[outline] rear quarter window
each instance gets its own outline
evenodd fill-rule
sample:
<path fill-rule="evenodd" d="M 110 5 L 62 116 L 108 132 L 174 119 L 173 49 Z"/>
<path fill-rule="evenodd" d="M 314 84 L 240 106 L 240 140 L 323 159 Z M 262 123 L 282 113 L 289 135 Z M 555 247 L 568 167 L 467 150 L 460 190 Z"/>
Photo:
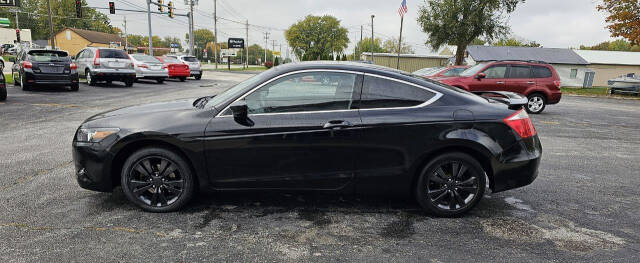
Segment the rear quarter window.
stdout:
<path fill-rule="evenodd" d="M 547 78 L 552 77 L 552 73 L 550 69 L 546 67 L 540 66 L 533 66 L 533 70 L 534 78 Z"/>
<path fill-rule="evenodd" d="M 436 94 L 425 89 L 415 86 L 396 81 L 378 77 L 370 76 L 365 76 L 362 95 L 361 104 L 361 109 L 386 108 L 409 107 L 417 106 L 426 102 L 435 96 Z"/>
<path fill-rule="evenodd" d="M 127 59 L 129 58 L 125 51 L 121 51 L 123 50 L 107 49 L 100 49 L 99 52 L 100 58 L 108 58 L 123 59 Z"/>

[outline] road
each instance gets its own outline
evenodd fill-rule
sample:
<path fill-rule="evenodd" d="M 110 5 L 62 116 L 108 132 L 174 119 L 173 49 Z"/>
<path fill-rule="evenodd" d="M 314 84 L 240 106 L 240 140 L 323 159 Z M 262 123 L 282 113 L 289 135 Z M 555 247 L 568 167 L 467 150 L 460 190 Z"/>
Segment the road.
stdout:
<path fill-rule="evenodd" d="M 615 99 L 565 96 L 560 104 L 551 106 L 542 114 L 532 116 L 545 150 L 538 179 L 527 187 L 500 193 L 489 193 L 470 214 L 460 218 L 435 218 L 424 215 L 413 201 L 379 197 L 273 193 L 204 193 L 182 212 L 163 214 L 146 213 L 129 204 L 119 188 L 112 193 L 98 193 L 79 188 L 75 182 L 70 146 L 76 128 L 87 117 L 108 109 L 143 103 L 196 97 L 218 93 L 250 75 L 235 73 L 206 72 L 202 81 L 154 83 L 136 83 L 133 88 L 82 85 L 77 93 L 54 89 L 27 93 L 10 85 L 8 100 L 0 105 L 0 262 L 38 262 L 171 261 L 254 261 L 289 262 L 312 261 L 328 262 L 343 261 L 455 262 L 464 261 L 537 262 L 640 262 L 640 127 L 640 101 Z"/>

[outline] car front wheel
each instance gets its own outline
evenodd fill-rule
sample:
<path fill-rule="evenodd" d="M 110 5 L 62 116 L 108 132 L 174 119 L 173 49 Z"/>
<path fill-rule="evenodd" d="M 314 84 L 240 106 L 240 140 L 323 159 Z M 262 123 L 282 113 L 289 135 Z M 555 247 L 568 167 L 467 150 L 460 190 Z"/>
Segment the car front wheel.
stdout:
<path fill-rule="evenodd" d="M 419 204 L 429 213 L 437 216 L 448 217 L 452 217 L 461 215 L 473 208 L 483 197 L 486 183 L 485 174 L 480 164 L 472 157 L 463 153 L 454 152 L 441 155 L 430 161 L 424 168 L 419 175 L 416 185 L 416 197 Z"/>
<path fill-rule="evenodd" d="M 546 100 L 544 96 L 538 93 L 533 94 L 528 96 L 528 101 L 526 107 L 526 109 L 528 113 L 537 114 L 541 113 L 545 108 L 546 106 Z"/>
<path fill-rule="evenodd" d="M 121 184 L 124 192 L 129 200 L 146 211 L 155 212 L 169 212 L 178 210 L 188 203 L 195 194 L 196 188 L 196 181 L 186 161 L 179 155 L 171 151 L 161 148 L 144 148 L 134 153 L 128 158 L 123 167 L 121 175 Z"/>

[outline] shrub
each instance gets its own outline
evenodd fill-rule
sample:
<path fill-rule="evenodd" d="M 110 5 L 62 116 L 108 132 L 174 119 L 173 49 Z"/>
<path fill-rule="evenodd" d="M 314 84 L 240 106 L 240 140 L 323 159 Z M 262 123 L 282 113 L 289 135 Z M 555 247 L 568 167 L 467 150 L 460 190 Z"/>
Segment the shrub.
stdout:
<path fill-rule="evenodd" d="M 269 69 L 270 68 L 274 66 L 274 63 L 271 61 L 266 61 L 265 63 L 265 67 Z"/>

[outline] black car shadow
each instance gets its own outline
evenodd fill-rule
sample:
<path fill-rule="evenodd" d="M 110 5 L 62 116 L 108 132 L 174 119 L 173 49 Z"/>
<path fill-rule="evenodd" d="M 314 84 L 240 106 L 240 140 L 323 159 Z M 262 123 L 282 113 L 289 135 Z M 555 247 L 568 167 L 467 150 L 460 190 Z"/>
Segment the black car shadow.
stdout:
<path fill-rule="evenodd" d="M 24 92 L 69 92 L 71 91 L 69 86 L 53 85 L 32 85 Z M 16 88 L 20 88 L 19 86 Z"/>

